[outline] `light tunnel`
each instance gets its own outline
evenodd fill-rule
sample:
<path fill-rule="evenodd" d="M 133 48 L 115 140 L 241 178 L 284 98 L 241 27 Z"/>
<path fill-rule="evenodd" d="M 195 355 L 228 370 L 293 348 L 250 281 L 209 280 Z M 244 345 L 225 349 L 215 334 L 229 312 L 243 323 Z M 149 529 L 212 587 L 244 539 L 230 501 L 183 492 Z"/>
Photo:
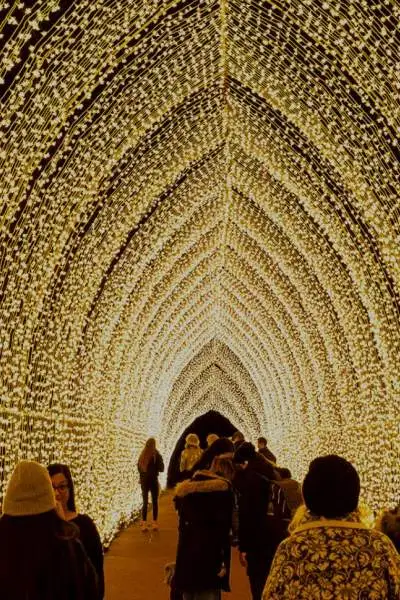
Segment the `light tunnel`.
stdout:
<path fill-rule="evenodd" d="M 0 496 L 17 459 L 28 457 L 47 463 L 54 460 L 70 463 L 76 481 L 81 508 L 94 517 L 105 540 L 109 540 L 139 505 L 136 459 L 147 436 L 154 435 L 167 462 L 187 424 L 210 410 L 216 410 L 241 427 L 249 440 L 265 434 L 278 458 L 300 480 L 314 456 L 335 451 L 353 462 L 361 474 L 363 500 L 375 509 L 396 503 L 399 491 L 400 309 L 400 38 L 400 4 L 395 0 L 372 4 L 359 0 L 126 0 L 22 1 L 0 6 L 1 45 L 0 238 L 1 399 L 0 410 Z"/>

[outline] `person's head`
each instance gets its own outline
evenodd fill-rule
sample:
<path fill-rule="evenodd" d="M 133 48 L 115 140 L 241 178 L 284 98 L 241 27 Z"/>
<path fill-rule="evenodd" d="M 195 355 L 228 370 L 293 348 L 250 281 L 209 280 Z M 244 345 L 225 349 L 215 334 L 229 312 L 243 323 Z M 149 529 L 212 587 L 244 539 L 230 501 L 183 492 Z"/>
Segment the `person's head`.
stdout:
<path fill-rule="evenodd" d="M 237 444 L 245 441 L 243 440 L 245 439 L 243 433 L 239 431 L 235 431 L 233 434 L 231 439 L 232 439 L 233 444 Z"/>
<path fill-rule="evenodd" d="M 276 474 L 273 466 L 270 462 L 266 460 L 256 452 L 254 445 L 250 442 L 243 442 L 236 450 L 234 454 L 233 461 L 237 465 L 242 468 L 246 468 L 249 462 L 255 459 L 255 463 L 262 462 L 262 472 L 271 480 L 276 480 Z"/>
<path fill-rule="evenodd" d="M 185 443 L 186 448 L 194 447 L 197 448 L 200 446 L 200 441 L 198 436 L 194 433 L 190 433 L 186 436 L 185 440 L 186 444 Z"/>
<path fill-rule="evenodd" d="M 310 463 L 309 470 L 303 482 L 302 491 L 304 501 L 308 509 L 315 515 L 327 518 L 343 518 L 357 508 L 360 491 L 360 482 L 358 474 L 353 465 L 345 459 L 336 455 L 328 455 L 316 458 Z"/>
<path fill-rule="evenodd" d="M 210 447 L 212 443 L 218 439 L 219 439 L 219 437 L 218 435 L 214 433 L 209 433 L 211 434 L 208 434 L 206 439 L 207 445 L 207 447 Z"/>
<path fill-rule="evenodd" d="M 155 438 L 151 437 L 149 438 L 148 438 L 145 444 L 144 450 L 147 451 L 154 453 L 156 449 L 156 442 Z"/>
<path fill-rule="evenodd" d="M 204 451 L 202 455 L 193 468 L 195 470 L 210 469 L 213 459 L 217 456 L 229 454 L 233 455 L 234 449 L 233 444 L 231 440 L 227 438 L 221 437 L 216 440 Z"/>
<path fill-rule="evenodd" d="M 235 473 L 235 469 L 231 459 L 227 458 L 223 456 L 216 456 L 213 460 L 211 466 L 211 471 L 224 478 L 230 481 L 232 481 L 234 477 Z"/>
<path fill-rule="evenodd" d="M 395 508 L 390 510 L 383 511 L 377 521 L 376 525 L 376 529 L 381 531 L 391 539 L 397 550 L 400 554 L 400 505 Z"/>
<path fill-rule="evenodd" d="M 234 454 L 233 462 L 243 467 L 250 460 L 256 456 L 256 451 L 254 445 L 250 442 L 243 442 L 236 450 Z"/>
<path fill-rule="evenodd" d="M 267 447 L 267 441 L 265 437 L 259 437 L 257 441 L 257 446 L 259 450 Z"/>
<path fill-rule="evenodd" d="M 139 467 L 142 471 L 146 471 L 149 463 L 151 459 L 155 457 L 156 451 L 156 441 L 154 437 L 148 438 L 142 451 L 139 457 L 138 463 Z"/>
<path fill-rule="evenodd" d="M 56 506 L 56 501 L 50 477 L 45 467 L 35 461 L 21 460 L 16 466 L 9 480 L 3 504 L 3 514 L 13 517 L 22 516 L 33 516 L 55 510 Z"/>
<path fill-rule="evenodd" d="M 278 473 L 281 479 L 290 479 L 292 478 L 291 471 L 287 468 L 275 467 L 275 469 Z"/>
<path fill-rule="evenodd" d="M 65 511 L 75 512 L 76 510 L 74 486 L 70 470 L 67 465 L 60 463 L 53 463 L 48 466 L 47 469 L 50 476 L 52 485 L 56 499 L 62 506 Z"/>

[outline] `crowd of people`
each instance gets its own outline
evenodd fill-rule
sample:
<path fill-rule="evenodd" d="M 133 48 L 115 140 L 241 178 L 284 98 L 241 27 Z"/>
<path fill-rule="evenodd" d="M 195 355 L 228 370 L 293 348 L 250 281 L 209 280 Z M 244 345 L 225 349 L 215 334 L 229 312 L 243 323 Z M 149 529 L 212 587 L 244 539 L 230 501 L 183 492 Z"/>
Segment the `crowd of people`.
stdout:
<path fill-rule="evenodd" d="M 203 451 L 197 434 L 189 433 L 180 460 L 181 479 L 174 491 L 174 502 L 179 518 L 176 560 L 169 570 L 170 600 L 221 600 L 221 591 L 230 591 L 231 549 L 236 546 L 240 562 L 246 570 L 253 600 L 400 600 L 400 505 L 377 516 L 374 526 L 365 522 L 359 503 L 360 487 L 359 475 L 351 463 L 337 455 L 321 456 L 312 461 L 302 485 L 292 478 L 289 469 L 280 467 L 265 438 L 258 438 L 257 449 L 238 431 L 230 438 L 207 435 L 207 446 Z M 73 479 L 68 465 L 55 463 L 46 468 L 35 461 L 23 460 L 18 463 L 9 480 L 3 503 L 0 521 L 0 597 L 11 600 L 103 600 L 104 594 L 103 551 L 99 534 L 93 520 L 76 509 Z M 143 531 L 158 529 L 159 474 L 165 468 L 154 438 L 149 438 L 139 456 L 137 465 L 143 497 L 141 527 Z M 152 524 L 147 523 L 149 493 L 152 501 Z"/>
<path fill-rule="evenodd" d="M 179 517 L 179 533 L 176 560 L 170 582 L 172 600 L 220 600 L 222 591 L 230 591 L 231 547 L 237 546 L 240 562 L 247 572 L 253 600 L 332 600 L 400 600 L 400 506 L 382 513 L 373 527 L 364 523 L 359 505 L 360 481 L 355 467 L 342 457 L 331 455 L 319 457 L 312 461 L 302 486 L 293 479 L 289 469 L 280 467 L 265 438 L 258 438 L 258 450 L 238 431 L 230 439 L 213 437 L 202 452 L 197 434 L 188 434 L 180 464 L 183 480 L 175 487 L 174 500 Z"/>

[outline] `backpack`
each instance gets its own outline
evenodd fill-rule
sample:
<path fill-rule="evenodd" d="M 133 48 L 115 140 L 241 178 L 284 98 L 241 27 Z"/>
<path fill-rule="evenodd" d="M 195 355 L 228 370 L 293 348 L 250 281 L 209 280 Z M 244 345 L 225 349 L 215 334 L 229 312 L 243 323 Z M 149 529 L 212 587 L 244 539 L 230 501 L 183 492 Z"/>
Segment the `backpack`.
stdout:
<path fill-rule="evenodd" d="M 277 547 L 283 539 L 285 539 L 288 535 L 288 528 L 291 518 L 291 512 L 287 504 L 283 490 L 278 484 L 264 477 L 265 480 L 268 481 L 270 488 L 269 496 L 266 508 L 266 522 L 269 533 L 270 542 Z"/>
<path fill-rule="evenodd" d="M 273 518 L 287 522 L 288 525 L 291 519 L 291 512 L 288 506 L 283 489 L 279 485 L 279 484 L 273 481 L 269 481 L 270 487 L 270 492 L 267 509 L 267 516 Z"/>

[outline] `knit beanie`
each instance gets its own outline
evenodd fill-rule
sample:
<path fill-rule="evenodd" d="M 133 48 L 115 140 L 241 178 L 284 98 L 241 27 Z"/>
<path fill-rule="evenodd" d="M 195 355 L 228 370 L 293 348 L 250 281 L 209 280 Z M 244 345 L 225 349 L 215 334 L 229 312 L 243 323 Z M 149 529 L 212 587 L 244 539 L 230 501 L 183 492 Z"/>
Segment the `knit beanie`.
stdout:
<path fill-rule="evenodd" d="M 23 516 L 40 514 L 50 511 L 56 507 L 56 502 L 51 480 L 46 468 L 40 464 L 34 461 L 22 460 L 16 466 L 9 481 L 3 504 L 3 513 L 12 516 Z"/>
<path fill-rule="evenodd" d="M 315 459 L 310 463 L 309 470 L 303 482 L 302 491 L 304 501 L 307 507 L 313 514 L 328 518 L 343 517 L 356 509 L 358 504 L 360 489 L 360 482 L 358 474 L 356 470 L 352 464 L 343 458 L 336 455 L 327 455 Z"/>

